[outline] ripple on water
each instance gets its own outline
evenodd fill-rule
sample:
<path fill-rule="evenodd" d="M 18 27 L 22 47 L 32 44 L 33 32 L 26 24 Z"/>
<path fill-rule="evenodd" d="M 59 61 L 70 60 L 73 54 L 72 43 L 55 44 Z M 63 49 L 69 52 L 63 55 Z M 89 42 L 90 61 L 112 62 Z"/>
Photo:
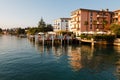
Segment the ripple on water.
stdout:
<path fill-rule="evenodd" d="M 28 42 L 25 38 L 23 39 L 12 36 L 3 36 L 1 37 L 0 38 L 0 48 L 0 80 L 102 80 L 117 80 L 116 75 L 115 77 L 113 73 L 114 73 L 116 69 L 116 65 L 114 65 L 115 61 L 115 54 L 114 56 L 115 51 L 117 51 L 110 47 L 102 48 L 98 48 L 96 47 L 92 48 L 89 46 L 61 46 L 63 47 L 55 46 L 51 47 L 45 46 L 41 46 Z M 119 52 L 115 52 L 117 53 L 119 53 Z M 108 53 L 106 54 L 103 53 Z"/>

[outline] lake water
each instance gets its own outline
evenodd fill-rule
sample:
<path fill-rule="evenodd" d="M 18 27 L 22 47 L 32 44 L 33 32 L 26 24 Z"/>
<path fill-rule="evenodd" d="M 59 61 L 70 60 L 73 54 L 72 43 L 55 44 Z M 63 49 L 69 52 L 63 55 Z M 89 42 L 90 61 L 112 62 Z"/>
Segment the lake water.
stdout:
<path fill-rule="evenodd" d="M 48 46 L 44 46 L 44 47 L 29 41 L 28 39 L 24 38 L 18 38 L 14 36 L 0 36 L 0 80 L 120 80 L 120 47 L 116 46 L 98 46 L 92 47 L 89 45 L 68 46 L 52 46 L 54 47 Z"/>

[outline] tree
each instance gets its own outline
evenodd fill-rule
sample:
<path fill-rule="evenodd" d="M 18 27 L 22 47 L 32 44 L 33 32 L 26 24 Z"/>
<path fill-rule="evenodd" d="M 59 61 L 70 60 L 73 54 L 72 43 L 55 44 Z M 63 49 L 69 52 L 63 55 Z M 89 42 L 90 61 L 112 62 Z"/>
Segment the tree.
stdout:
<path fill-rule="evenodd" d="M 111 31 L 116 35 L 114 36 L 120 35 L 120 25 L 118 24 L 111 24 L 110 27 Z"/>
<path fill-rule="evenodd" d="M 43 19 L 41 17 L 41 19 L 38 24 L 38 28 L 42 28 L 46 26 L 46 25 Z"/>
<path fill-rule="evenodd" d="M 38 30 L 41 32 L 45 32 L 45 29 L 46 25 L 43 19 L 41 17 L 41 19 L 38 24 Z"/>
<path fill-rule="evenodd" d="M 53 26 L 51 24 L 47 24 L 47 31 L 53 31 Z"/>
<path fill-rule="evenodd" d="M 19 28 L 18 28 L 16 32 L 18 34 L 16 35 L 25 34 L 25 29 Z"/>
<path fill-rule="evenodd" d="M 0 33 L 2 33 L 2 29 L 0 27 Z"/>
<path fill-rule="evenodd" d="M 108 21 L 106 20 L 104 20 L 102 21 L 103 29 L 105 29 L 107 24 L 108 24 Z"/>
<path fill-rule="evenodd" d="M 32 27 L 34 28 L 29 28 L 27 32 L 29 34 L 34 35 L 39 32 L 38 29 L 39 28 Z"/>
<path fill-rule="evenodd" d="M 86 27 L 86 31 L 88 31 L 88 25 L 89 25 L 88 21 L 85 21 L 84 24 Z"/>

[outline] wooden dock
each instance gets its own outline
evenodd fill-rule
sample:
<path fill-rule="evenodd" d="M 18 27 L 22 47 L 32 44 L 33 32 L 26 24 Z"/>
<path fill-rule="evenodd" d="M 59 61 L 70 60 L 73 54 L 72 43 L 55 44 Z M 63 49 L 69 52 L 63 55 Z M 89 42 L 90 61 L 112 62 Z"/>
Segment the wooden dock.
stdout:
<path fill-rule="evenodd" d="M 81 42 L 79 40 L 75 39 L 68 39 L 70 40 L 64 39 L 60 39 L 48 40 L 45 39 L 44 41 L 42 40 L 38 40 L 37 42 L 38 44 L 51 45 L 77 45 Z"/>
<path fill-rule="evenodd" d="M 115 41 L 116 42 L 111 42 L 103 40 L 97 40 L 97 41 L 92 38 L 91 39 L 87 39 L 73 38 L 57 38 L 53 37 L 51 38 L 47 38 L 43 36 L 39 38 L 40 37 L 31 36 L 27 38 L 29 38 L 29 40 L 31 40 L 39 44 L 44 45 L 78 45 L 82 43 L 88 43 L 92 45 L 93 47 L 95 44 L 104 45 L 115 45 L 120 45 L 120 40 L 118 40 Z M 119 41 L 119 44 L 118 43 L 118 41 Z"/>

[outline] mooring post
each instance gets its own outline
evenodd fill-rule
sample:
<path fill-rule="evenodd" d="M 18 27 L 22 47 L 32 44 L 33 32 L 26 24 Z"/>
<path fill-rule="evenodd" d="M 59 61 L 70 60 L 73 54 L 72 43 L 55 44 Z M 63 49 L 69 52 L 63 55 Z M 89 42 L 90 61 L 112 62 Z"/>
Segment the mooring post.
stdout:
<path fill-rule="evenodd" d="M 94 46 L 94 40 L 95 39 L 91 38 L 91 45 Z"/>
<path fill-rule="evenodd" d="M 63 42 L 62 38 L 62 34 L 60 37 L 61 41 L 61 46 L 62 44 L 62 40 Z"/>
<path fill-rule="evenodd" d="M 69 36 L 67 36 L 67 43 L 69 46 Z"/>
<path fill-rule="evenodd" d="M 43 47 L 44 45 L 44 34 L 42 35 L 43 41 Z"/>
<path fill-rule="evenodd" d="M 52 33 L 52 47 L 54 44 L 54 37 Z"/>

